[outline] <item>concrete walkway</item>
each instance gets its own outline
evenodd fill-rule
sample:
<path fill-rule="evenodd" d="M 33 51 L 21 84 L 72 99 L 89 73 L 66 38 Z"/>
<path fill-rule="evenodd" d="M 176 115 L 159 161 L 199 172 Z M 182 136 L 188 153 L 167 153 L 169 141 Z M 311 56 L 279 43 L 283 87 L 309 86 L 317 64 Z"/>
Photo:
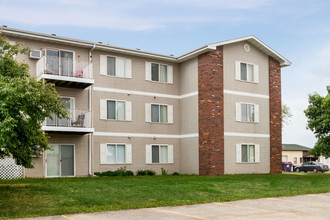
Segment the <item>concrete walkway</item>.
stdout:
<path fill-rule="evenodd" d="M 75 214 L 56 216 L 43 217 L 33 218 L 33 220 L 55 220 L 59 219 L 64 220 L 82 220 L 99 219 L 124 220 L 129 219 L 140 220 L 156 220 L 179 219 L 199 219 L 203 220 L 226 219 L 319 219 L 330 219 L 330 193 L 326 193 L 324 194 L 313 194 L 290 197 L 285 197 L 269 198 L 250 200 L 243 200 L 231 202 L 213 203 L 202 204 L 171 207 L 163 207 L 128 210 L 93 213 Z"/>

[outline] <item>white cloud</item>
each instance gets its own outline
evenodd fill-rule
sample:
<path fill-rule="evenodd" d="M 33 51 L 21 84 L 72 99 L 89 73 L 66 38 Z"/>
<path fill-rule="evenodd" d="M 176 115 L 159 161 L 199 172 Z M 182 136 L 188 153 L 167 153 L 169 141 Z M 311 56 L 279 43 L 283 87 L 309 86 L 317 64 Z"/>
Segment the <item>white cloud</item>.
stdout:
<path fill-rule="evenodd" d="M 27 1 L 17 0 L 4 0 L 0 5 L 0 20 L 18 23 L 22 24 L 51 26 L 58 25 L 104 28 L 108 29 L 137 31 L 146 30 L 161 29 L 172 26 L 183 27 L 186 25 L 196 25 L 210 23 L 226 24 L 235 23 L 242 23 L 253 20 L 252 16 L 245 15 L 242 13 L 235 13 L 235 10 L 257 10 L 271 3 L 274 0 L 234 0 L 230 1 L 220 0 L 206 0 L 202 1 L 200 0 L 156 1 L 146 0 L 114 1 L 71 0 L 70 1 L 64 0 L 55 1 L 47 0 L 31 0 Z M 231 12 L 225 12 L 224 9 L 231 9 Z"/>

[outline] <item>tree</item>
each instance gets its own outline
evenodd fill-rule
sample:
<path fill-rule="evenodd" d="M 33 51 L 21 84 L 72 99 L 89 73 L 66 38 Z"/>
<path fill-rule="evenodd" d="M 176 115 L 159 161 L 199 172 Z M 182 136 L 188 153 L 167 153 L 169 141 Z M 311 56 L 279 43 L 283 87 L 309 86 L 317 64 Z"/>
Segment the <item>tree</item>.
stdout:
<path fill-rule="evenodd" d="M 291 122 L 291 120 L 290 120 L 292 117 L 293 116 L 289 107 L 285 104 L 283 104 L 282 107 L 282 127 L 284 124 L 289 125 Z"/>
<path fill-rule="evenodd" d="M 14 158 L 17 164 L 29 168 L 33 168 L 32 159 L 32 155 L 40 156 L 43 150 L 48 149 L 47 137 L 45 133 L 41 128 L 43 121 L 53 113 L 61 117 L 66 117 L 67 113 L 64 109 L 64 103 L 61 102 L 53 84 L 39 82 L 30 76 L 29 71 L 29 65 L 17 62 L 14 57 L 20 53 L 25 54 L 29 51 L 28 48 L 22 48 L 22 44 L 11 45 L 5 37 L 0 32 L 0 159 L 9 156 Z"/>
<path fill-rule="evenodd" d="M 314 147 L 310 152 L 317 157 L 322 155 L 326 157 L 326 158 L 330 157 L 330 86 L 327 86 L 328 94 L 324 97 L 316 93 L 309 95 L 309 104 L 308 108 L 304 111 L 306 116 L 308 119 L 307 129 L 309 129 L 313 132 L 317 139 L 317 141 Z"/>

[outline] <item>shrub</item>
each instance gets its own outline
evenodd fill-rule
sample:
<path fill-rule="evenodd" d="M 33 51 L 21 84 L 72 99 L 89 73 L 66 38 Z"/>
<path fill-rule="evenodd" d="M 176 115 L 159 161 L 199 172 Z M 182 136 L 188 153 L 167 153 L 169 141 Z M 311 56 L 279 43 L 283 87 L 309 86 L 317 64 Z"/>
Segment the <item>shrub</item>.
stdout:
<path fill-rule="evenodd" d="M 105 176 L 134 176 L 134 173 L 132 171 L 128 170 L 126 170 L 126 166 L 124 167 L 122 167 L 114 171 L 98 172 L 93 173 L 95 174 L 95 175 L 100 177 Z"/>
<path fill-rule="evenodd" d="M 172 173 L 173 176 L 177 176 L 181 175 L 177 172 Z"/>
<path fill-rule="evenodd" d="M 136 174 L 138 176 L 148 176 L 146 175 L 151 176 L 155 176 L 156 175 L 155 171 L 151 170 L 138 170 Z"/>
<path fill-rule="evenodd" d="M 168 175 L 168 171 L 167 171 L 163 168 L 161 168 L 161 171 L 162 175 Z"/>

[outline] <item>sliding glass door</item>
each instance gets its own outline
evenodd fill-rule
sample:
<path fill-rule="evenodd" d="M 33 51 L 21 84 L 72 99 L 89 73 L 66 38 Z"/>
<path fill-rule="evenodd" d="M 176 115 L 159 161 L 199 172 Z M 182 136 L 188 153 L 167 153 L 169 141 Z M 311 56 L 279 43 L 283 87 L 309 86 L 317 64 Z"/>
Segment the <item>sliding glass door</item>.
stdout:
<path fill-rule="evenodd" d="M 74 145 L 51 145 L 51 149 L 46 151 L 46 163 L 47 169 L 46 173 L 47 177 L 58 177 L 63 176 L 61 177 L 70 176 L 74 176 Z"/>
<path fill-rule="evenodd" d="M 65 76 L 73 77 L 74 67 L 74 54 L 73 52 L 57 50 L 47 50 L 46 53 L 46 71 L 45 73 L 49 74 Z"/>

